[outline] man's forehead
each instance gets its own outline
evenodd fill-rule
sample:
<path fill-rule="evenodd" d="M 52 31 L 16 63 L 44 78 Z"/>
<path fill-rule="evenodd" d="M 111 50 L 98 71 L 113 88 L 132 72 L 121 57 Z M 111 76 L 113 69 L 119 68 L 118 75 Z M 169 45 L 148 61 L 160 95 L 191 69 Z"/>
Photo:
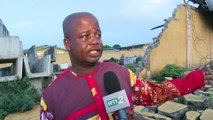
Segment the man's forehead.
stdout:
<path fill-rule="evenodd" d="M 68 17 L 68 21 L 70 22 L 74 22 L 84 19 L 92 19 L 96 20 L 95 16 L 91 15 L 93 14 L 85 13 L 75 13 L 77 14 L 72 14 L 69 16 Z"/>
<path fill-rule="evenodd" d="M 65 36 L 70 36 L 67 34 L 74 33 L 75 33 L 77 29 L 82 31 L 81 28 L 83 28 L 87 26 L 87 25 L 94 24 L 93 26 L 97 29 L 101 29 L 99 27 L 98 19 L 97 21 L 96 17 L 91 14 L 87 13 L 75 13 L 77 14 L 72 14 L 70 15 L 66 18 L 65 19 L 63 24 L 64 32 L 67 35 Z"/>
<path fill-rule="evenodd" d="M 94 17 L 90 16 L 80 16 L 78 17 L 74 17 L 73 19 L 69 19 L 71 20 L 67 22 L 66 26 L 68 27 L 68 26 L 72 28 L 75 27 L 73 28 L 80 27 L 86 27 L 83 25 L 94 24 L 98 26 L 99 26 L 98 23 L 98 22 Z"/>
<path fill-rule="evenodd" d="M 70 21 L 70 25 L 73 27 L 86 27 L 88 25 L 94 25 L 94 27 L 97 26 L 95 27 L 99 27 L 99 24 L 96 18 L 92 16 L 78 16 L 80 17 L 76 17 Z"/>
<path fill-rule="evenodd" d="M 80 20 L 71 26 L 74 26 L 71 28 L 75 34 L 76 32 L 78 33 L 89 32 L 93 32 L 91 31 L 95 32 L 99 31 L 100 32 L 101 31 L 99 25 L 97 21 L 93 19 L 91 20 L 92 19 L 87 20 L 89 19 L 82 19 Z"/>

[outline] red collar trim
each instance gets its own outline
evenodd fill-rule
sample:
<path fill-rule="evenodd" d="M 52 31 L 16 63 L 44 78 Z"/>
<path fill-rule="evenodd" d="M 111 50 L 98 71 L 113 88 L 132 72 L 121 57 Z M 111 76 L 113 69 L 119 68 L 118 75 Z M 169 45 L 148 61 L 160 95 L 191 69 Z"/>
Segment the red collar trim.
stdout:
<path fill-rule="evenodd" d="M 75 76 L 80 77 L 85 77 L 91 75 L 93 75 L 97 73 L 101 64 L 99 61 L 98 64 L 96 68 L 93 72 L 86 74 L 78 74 L 71 70 L 73 69 L 70 68 L 70 72 Z"/>

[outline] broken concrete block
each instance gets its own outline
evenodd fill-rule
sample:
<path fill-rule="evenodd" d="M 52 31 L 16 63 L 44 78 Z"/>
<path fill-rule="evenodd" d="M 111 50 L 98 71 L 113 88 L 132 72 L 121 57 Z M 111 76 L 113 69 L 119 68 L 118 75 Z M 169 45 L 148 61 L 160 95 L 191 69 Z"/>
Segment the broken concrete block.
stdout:
<path fill-rule="evenodd" d="M 157 114 L 155 114 L 154 117 L 156 120 L 173 120 L 171 118 L 163 115 Z"/>
<path fill-rule="evenodd" d="M 211 86 L 213 85 L 208 85 L 206 84 L 203 88 L 206 90 L 213 87 Z"/>
<path fill-rule="evenodd" d="M 158 113 L 166 116 L 170 117 L 175 120 L 181 120 L 184 116 L 185 112 L 188 111 L 188 107 L 185 105 L 181 104 L 168 101 L 167 102 L 158 107 Z"/>
<path fill-rule="evenodd" d="M 157 112 L 157 108 L 162 104 L 155 104 L 157 105 L 147 106 L 146 108 L 151 111 L 153 112 Z"/>
<path fill-rule="evenodd" d="M 185 114 L 186 120 L 198 120 L 198 119 L 200 115 L 200 113 L 195 111 L 190 111 L 186 112 L 186 116 Z"/>
<path fill-rule="evenodd" d="M 213 109 L 205 109 L 207 110 L 203 111 L 202 115 L 200 116 L 200 120 L 213 120 Z"/>
<path fill-rule="evenodd" d="M 205 98 L 197 95 L 191 94 L 187 94 L 189 95 L 185 95 L 184 97 L 186 105 L 188 105 L 188 107 L 190 107 L 194 109 L 195 110 L 199 110 L 204 108 L 205 106 L 203 104 L 205 100 Z"/>
<path fill-rule="evenodd" d="M 156 113 L 150 112 L 144 112 L 140 113 L 142 116 L 150 118 L 154 118 L 154 114 Z"/>
<path fill-rule="evenodd" d="M 135 106 L 134 108 L 134 112 L 135 112 L 139 114 L 141 114 L 141 112 L 148 112 L 148 108 L 147 110 L 146 107 L 142 106 Z"/>
<path fill-rule="evenodd" d="M 212 88 L 210 88 L 206 91 L 213 91 L 213 86 Z"/>
<path fill-rule="evenodd" d="M 202 93 L 204 94 L 204 95 L 209 97 L 213 97 L 213 91 L 207 91 Z"/>

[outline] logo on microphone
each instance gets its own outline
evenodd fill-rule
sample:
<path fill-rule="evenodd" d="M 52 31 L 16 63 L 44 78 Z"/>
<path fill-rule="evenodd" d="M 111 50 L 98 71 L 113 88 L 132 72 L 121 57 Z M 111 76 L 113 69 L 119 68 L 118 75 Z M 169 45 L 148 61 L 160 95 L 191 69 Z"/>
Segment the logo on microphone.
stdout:
<path fill-rule="evenodd" d="M 116 92 L 109 95 L 103 97 L 104 103 L 107 113 L 111 113 L 113 112 L 127 107 L 131 105 L 130 104 L 126 94 L 125 90 L 121 90 L 121 91 Z"/>
<path fill-rule="evenodd" d="M 124 97 L 123 96 L 119 96 L 119 97 L 114 98 L 108 101 L 107 102 L 107 106 L 110 107 L 118 105 L 124 103 Z"/>

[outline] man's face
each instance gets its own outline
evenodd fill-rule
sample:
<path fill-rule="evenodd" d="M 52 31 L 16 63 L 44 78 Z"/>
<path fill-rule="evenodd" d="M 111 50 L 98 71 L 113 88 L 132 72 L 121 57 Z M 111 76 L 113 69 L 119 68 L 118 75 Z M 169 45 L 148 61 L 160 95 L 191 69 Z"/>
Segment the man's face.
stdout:
<path fill-rule="evenodd" d="M 90 16 L 86 16 L 75 22 L 71 31 L 70 46 L 70 51 L 69 51 L 71 56 L 72 64 L 84 64 L 88 65 L 92 64 L 97 63 L 100 58 L 102 54 L 103 48 L 103 46 L 101 38 L 101 31 L 99 27 L 99 25 L 97 21 L 94 17 Z"/>

